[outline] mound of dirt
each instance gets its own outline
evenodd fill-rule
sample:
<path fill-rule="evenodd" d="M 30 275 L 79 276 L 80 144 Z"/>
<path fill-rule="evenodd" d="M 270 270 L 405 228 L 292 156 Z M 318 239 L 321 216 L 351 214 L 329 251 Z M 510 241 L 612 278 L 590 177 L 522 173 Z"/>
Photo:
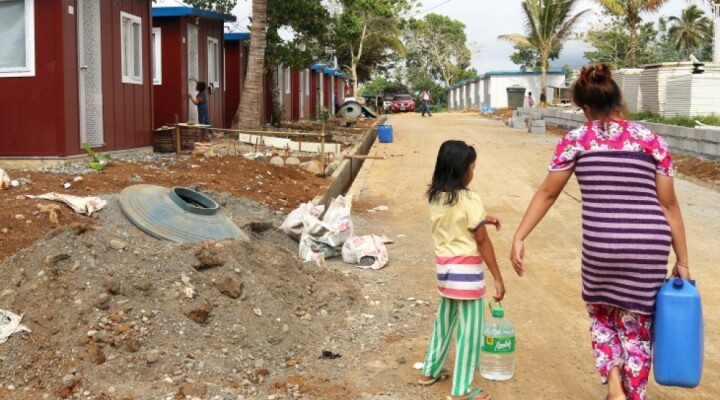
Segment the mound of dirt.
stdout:
<path fill-rule="evenodd" d="M 83 398 L 102 399 L 159 399 L 190 398 L 225 399 L 254 398 L 281 370 L 296 367 L 303 358 L 316 358 L 327 337 L 346 328 L 344 314 L 359 307 L 361 296 L 350 278 L 336 271 L 319 269 L 313 264 L 302 264 L 297 257 L 297 244 L 276 230 L 284 217 L 255 202 L 215 192 L 205 192 L 222 206 L 221 211 L 249 234 L 251 242 L 231 241 L 178 244 L 154 239 L 137 229 L 122 215 L 116 195 L 107 196 L 108 206 L 99 213 L 99 218 L 60 227 L 0 263 L 0 308 L 24 315 L 23 321 L 33 332 L 16 334 L 0 347 L 0 361 L 5 368 L 0 369 L 0 398 L 27 399 Z M 289 398 L 299 398 L 298 387 L 288 384 Z"/>
<path fill-rule="evenodd" d="M 259 161 L 248 160 L 241 156 L 228 156 L 208 158 L 181 156 L 155 155 L 138 155 L 136 159 L 113 160 L 101 173 L 88 169 L 86 163 L 78 163 L 50 168 L 46 171 L 38 170 L 9 170 L 10 178 L 20 180 L 20 186 L 0 192 L 0 260 L 29 245 L 56 227 L 74 223 L 93 224 L 94 219 L 73 213 L 69 208 L 62 206 L 56 210 L 54 220 L 40 206 L 53 203 L 23 198 L 27 194 L 37 195 L 48 192 L 56 192 L 78 196 L 94 196 L 118 193 L 130 185 L 142 183 L 168 187 L 193 185 L 203 190 L 211 190 L 230 193 L 234 196 L 248 198 L 265 205 L 274 210 L 287 212 L 323 192 L 329 183 L 327 178 L 318 177 L 295 166 L 280 167 Z"/>

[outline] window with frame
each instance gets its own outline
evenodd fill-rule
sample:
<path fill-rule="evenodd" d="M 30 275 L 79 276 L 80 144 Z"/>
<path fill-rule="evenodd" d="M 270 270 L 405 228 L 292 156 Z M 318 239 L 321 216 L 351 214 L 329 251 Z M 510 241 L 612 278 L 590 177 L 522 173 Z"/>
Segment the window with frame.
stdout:
<path fill-rule="evenodd" d="M 291 88 L 291 69 L 289 68 L 284 68 L 284 75 L 285 93 L 289 95 Z"/>
<path fill-rule="evenodd" d="M 211 83 L 216 90 L 220 87 L 219 81 L 220 75 L 220 53 L 219 40 L 215 38 L 208 37 L 207 41 L 208 63 L 208 79 L 210 85 Z"/>
<path fill-rule="evenodd" d="M 156 85 L 162 85 L 162 53 L 161 28 L 155 26 L 152 30 L 153 61 L 153 83 Z"/>
<path fill-rule="evenodd" d="M 143 84 L 142 67 L 142 45 L 141 18 L 137 16 L 123 12 L 120 13 L 121 21 L 120 27 L 121 31 L 121 53 L 122 75 L 122 82 L 126 83 L 139 84 Z"/>
<path fill-rule="evenodd" d="M 34 0 L 0 0 L 0 77 L 12 77 L 35 76 L 35 54 L 34 21 Z"/>

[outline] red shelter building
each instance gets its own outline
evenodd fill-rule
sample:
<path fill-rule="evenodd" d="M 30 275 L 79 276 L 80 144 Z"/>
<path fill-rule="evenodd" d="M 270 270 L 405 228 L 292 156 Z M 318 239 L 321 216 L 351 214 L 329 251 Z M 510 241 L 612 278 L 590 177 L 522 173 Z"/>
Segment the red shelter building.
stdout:
<path fill-rule="evenodd" d="M 166 0 L 154 4 L 152 9 L 154 48 L 157 71 L 154 81 L 154 95 L 156 100 L 154 110 L 154 128 L 175 122 L 176 115 L 180 122 L 191 121 L 198 122 L 197 108 L 191 101 L 188 95 L 196 96 L 194 77 L 208 85 L 207 94 L 210 122 L 214 127 L 221 127 L 226 125 L 224 90 L 225 85 L 224 72 L 225 64 L 223 46 L 225 21 L 235 21 L 235 16 L 192 7 L 178 0 Z"/>
<path fill-rule="evenodd" d="M 123 150 L 152 145 L 152 113 L 151 0 L 15 0 L 0 2 L 0 92 L 0 113 L 3 123 L 0 157 L 53 159 L 86 153 L 81 147 L 84 142 L 101 151 Z"/>
<path fill-rule="evenodd" d="M 320 114 L 325 103 L 324 101 L 325 93 L 324 88 L 325 84 L 324 77 L 324 72 L 325 64 L 314 64 L 310 70 L 310 119 L 320 119 Z"/>
<path fill-rule="evenodd" d="M 225 128 L 231 127 L 241 99 L 247 73 L 250 32 L 235 32 L 224 34 L 225 64 L 225 71 L 226 83 L 223 89 L 225 96 Z"/>

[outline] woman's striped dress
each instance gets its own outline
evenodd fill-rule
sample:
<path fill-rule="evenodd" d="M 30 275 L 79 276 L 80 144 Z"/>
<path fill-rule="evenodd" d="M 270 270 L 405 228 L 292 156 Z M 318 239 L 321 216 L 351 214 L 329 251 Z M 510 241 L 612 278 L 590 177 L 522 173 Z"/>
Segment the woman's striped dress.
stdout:
<path fill-rule="evenodd" d="M 589 304 L 607 304 L 643 314 L 653 314 L 656 294 L 666 277 L 671 240 L 670 228 L 658 201 L 655 183 L 656 165 L 653 157 L 642 152 L 630 151 L 598 151 L 584 153 L 576 159 L 575 170 L 582 194 L 583 242 L 582 263 L 583 299 Z"/>
<path fill-rule="evenodd" d="M 583 299 L 589 304 L 604 304 L 643 314 L 654 314 L 655 297 L 667 274 L 667 265 L 672 239 L 669 225 L 659 203 L 656 188 L 656 174 L 672 175 L 672 164 L 667 145 L 663 139 L 638 123 L 626 121 L 612 121 L 603 130 L 596 120 L 570 132 L 560 140 L 550 167 L 550 171 L 574 168 L 582 194 L 583 243 L 582 264 Z"/>

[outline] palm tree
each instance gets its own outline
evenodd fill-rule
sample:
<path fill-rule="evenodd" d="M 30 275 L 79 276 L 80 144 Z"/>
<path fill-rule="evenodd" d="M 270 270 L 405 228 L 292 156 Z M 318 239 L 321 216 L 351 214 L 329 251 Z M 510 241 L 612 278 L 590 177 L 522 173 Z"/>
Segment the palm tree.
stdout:
<path fill-rule="evenodd" d="M 265 56 L 266 38 L 267 12 L 267 0 L 252 0 L 252 16 L 250 45 L 248 59 L 248 66 L 247 77 L 244 85 L 242 98 L 234 119 L 233 124 L 233 128 L 250 129 L 256 129 L 260 127 L 262 123 L 261 106 L 264 82 L 263 76 Z"/>
<path fill-rule="evenodd" d="M 630 30 L 630 47 L 629 51 L 631 67 L 637 67 L 637 62 L 636 56 L 637 50 L 637 34 L 638 26 L 641 20 L 640 14 L 644 12 L 653 12 L 658 10 L 667 0 L 594 0 L 607 10 L 611 14 L 615 15 L 624 19 Z"/>
<path fill-rule="evenodd" d="M 712 40 L 713 33 L 712 30 L 712 22 L 697 5 L 692 5 L 687 8 L 682 10 L 680 17 L 672 16 L 669 19 L 672 25 L 668 31 L 677 51 L 681 51 L 685 59 L 705 42 Z"/>
<path fill-rule="evenodd" d="M 579 1 L 575 0 L 524 0 L 522 4 L 527 35 L 515 34 L 500 35 L 499 39 L 510 41 L 524 48 L 531 48 L 538 52 L 540 58 L 541 78 L 541 105 L 545 106 L 547 91 L 547 78 L 548 62 L 550 55 L 559 50 L 564 42 L 569 38 L 575 25 L 583 14 L 589 10 L 584 10 L 571 16 L 572 7 Z"/>

